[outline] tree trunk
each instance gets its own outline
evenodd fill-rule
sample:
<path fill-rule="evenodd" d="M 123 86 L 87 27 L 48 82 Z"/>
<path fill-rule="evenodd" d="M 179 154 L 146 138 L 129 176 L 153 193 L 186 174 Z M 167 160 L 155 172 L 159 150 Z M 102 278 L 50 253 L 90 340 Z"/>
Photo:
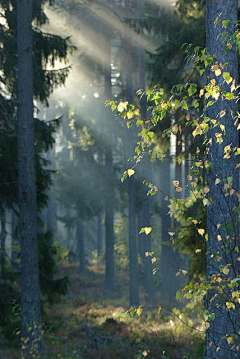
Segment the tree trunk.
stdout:
<path fill-rule="evenodd" d="M 129 263 L 130 285 L 130 306 L 139 306 L 139 296 L 138 289 L 139 285 L 138 280 L 137 244 L 136 235 L 135 200 L 135 178 L 136 177 L 132 176 L 127 179 L 128 183 L 128 198 L 129 220 Z M 126 30 L 125 40 L 126 62 L 126 99 L 129 103 L 133 103 L 133 99 L 132 70 L 133 70 L 132 63 L 132 47 L 131 40 L 127 34 L 127 28 Z M 134 138 L 133 127 L 127 130 L 127 153 L 130 158 L 134 153 L 134 147 L 133 149 Z M 125 0 L 125 6 L 130 17 L 131 15 L 130 8 L 130 4 L 129 0 Z"/>
<path fill-rule="evenodd" d="M 207 182 L 210 189 L 209 195 L 213 201 L 207 209 L 207 232 L 209 237 L 207 243 L 207 277 L 210 281 L 213 275 L 221 274 L 221 268 L 230 263 L 228 277 L 233 279 L 239 276 L 239 263 L 236 259 L 238 255 L 235 250 L 235 246 L 238 246 L 238 240 L 239 230 L 237 222 L 237 214 L 233 211 L 234 206 L 239 206 L 235 195 L 225 197 L 226 192 L 223 181 L 228 177 L 232 177 L 232 186 L 235 190 L 239 188 L 238 177 L 238 173 L 235 168 L 237 162 L 236 157 L 232 152 L 230 159 L 224 159 L 224 147 L 231 144 L 231 148 L 238 147 L 238 134 L 234 122 L 237 114 L 238 106 L 234 101 L 223 100 L 220 98 L 215 104 L 207 108 L 207 116 L 213 119 L 218 119 L 225 127 L 226 135 L 223 134 L 223 142 L 220 144 L 216 143 L 216 136 L 217 128 L 213 128 L 208 131 L 208 140 L 212 139 L 212 146 L 209 146 L 208 159 L 211 163 L 212 167 L 207 173 Z M 220 297 L 213 288 L 209 293 L 206 302 L 206 307 L 208 311 L 215 314 L 215 319 L 211 321 L 207 333 L 205 358 L 239 358 L 239 351 L 236 351 L 236 345 L 239 345 L 239 334 L 240 324 L 239 307 L 237 304 L 235 309 L 226 310 L 226 301 L 231 301 L 232 297 L 229 288 L 225 288 L 225 298 L 222 304 Z M 238 0 L 207 0 L 207 51 L 211 54 L 216 54 L 216 61 L 222 64 L 229 63 L 223 71 L 228 71 L 237 83 L 238 73 L 238 62 L 236 45 L 229 51 L 224 51 L 223 47 L 226 43 L 221 35 L 225 30 L 233 34 L 235 25 L 238 19 Z M 215 77 L 213 72 L 209 69 L 208 75 L 216 80 L 216 84 L 220 84 L 224 81 L 222 75 Z M 226 339 L 226 334 L 232 335 L 237 334 L 237 341 L 233 340 L 229 345 Z M 233 22 L 229 24 L 226 30 L 222 27 L 222 20 L 229 20 Z M 224 230 L 224 223 L 232 223 L 232 229 Z M 221 90 L 230 92 L 230 86 L 225 83 Z M 218 25 L 214 27 L 214 22 L 219 15 L 220 21 Z M 219 114 L 222 110 L 226 110 L 226 115 L 220 118 Z M 222 180 L 217 186 L 215 183 L 216 177 Z M 221 236 L 222 241 L 216 240 Z M 221 224 L 220 229 L 217 224 Z M 217 252 L 218 260 L 216 258 Z"/>
<path fill-rule="evenodd" d="M 78 252 L 79 262 L 79 266 L 80 274 L 85 275 L 86 273 L 86 263 L 85 244 L 85 238 L 84 223 L 82 219 L 78 219 L 77 224 L 77 233 L 76 231 L 77 239 Z"/>
<path fill-rule="evenodd" d="M 169 213 L 169 201 L 164 200 L 166 196 L 170 194 L 170 166 L 171 164 L 169 151 L 166 152 L 166 157 L 163 163 L 160 164 L 160 190 L 165 193 L 161 193 L 161 216 L 162 230 L 161 243 L 162 247 L 161 260 L 161 296 L 165 303 L 172 306 L 176 303 L 176 292 L 179 288 L 179 281 L 176 277 L 176 272 L 177 274 L 179 264 L 178 259 L 173 249 L 173 245 L 170 241 L 170 237 L 169 233 L 171 225 L 171 219 Z"/>
<path fill-rule="evenodd" d="M 47 193 L 48 197 L 47 214 L 47 231 L 52 233 L 51 234 L 51 245 L 53 245 L 56 232 L 56 209 L 55 192 L 54 185 L 51 185 Z M 56 170 L 55 159 L 55 144 L 52 149 L 49 152 L 47 158 L 50 162 L 48 169 L 49 170 L 54 171 Z M 52 176 L 54 175 L 53 173 Z"/>
<path fill-rule="evenodd" d="M 114 226 L 113 209 L 111 208 L 107 208 L 106 211 L 105 225 L 106 229 L 106 268 L 105 287 L 106 293 L 112 295 L 115 289 L 115 283 L 114 279 L 115 275 L 114 264 Z"/>
<path fill-rule="evenodd" d="M 4 279 L 5 275 L 5 269 L 6 253 L 5 248 L 6 234 L 7 236 L 6 229 L 6 210 L 4 205 L 1 205 L 1 226 L 0 241 L 1 249 L 0 256 L 1 274 L 1 278 Z"/>
<path fill-rule="evenodd" d="M 106 240 L 106 269 L 105 286 L 105 290 L 107 295 L 112 295 L 114 291 L 115 287 L 114 253 L 114 208 L 113 204 L 114 192 L 114 181 L 113 158 L 113 154 L 112 150 L 113 142 L 113 136 L 111 122 L 112 118 L 109 117 L 107 112 L 106 114 L 106 131 L 108 131 L 108 137 L 106 138 L 106 142 L 105 163 L 108 175 L 108 193 L 106 197 L 106 213 L 105 218 Z M 104 87 L 105 95 L 106 99 L 111 99 L 112 95 L 111 72 L 111 43 L 108 37 L 105 42 L 106 53 L 108 56 L 108 61 L 106 61 L 104 71 Z"/>
<path fill-rule="evenodd" d="M 16 213 L 16 210 L 15 205 L 12 210 L 12 221 L 11 219 L 12 226 L 11 230 L 12 242 L 12 253 L 11 260 L 16 264 L 15 262 L 19 254 L 18 247 L 17 231 L 18 221 L 18 217 Z"/>
<path fill-rule="evenodd" d="M 22 337 L 26 340 L 25 350 L 28 354 L 42 348 L 41 328 L 42 324 L 41 313 L 39 278 L 38 250 L 37 231 L 37 214 L 36 191 L 35 152 L 34 137 L 33 100 L 33 51 L 32 10 L 33 4 L 32 0 L 17 0 L 17 33 L 18 55 L 18 170 L 19 192 L 19 210 L 20 214 L 19 223 L 19 239 L 21 247 L 21 298 L 22 320 Z"/>
<path fill-rule="evenodd" d="M 102 253 L 102 214 L 99 214 L 97 218 L 97 253 L 98 259 L 101 257 Z"/>
<path fill-rule="evenodd" d="M 153 266 L 151 261 L 151 257 L 148 257 L 144 254 L 147 252 L 151 252 L 151 237 L 149 234 L 147 238 L 141 233 L 139 236 L 139 252 L 141 256 L 143 264 L 143 282 L 145 294 L 145 298 L 146 302 L 150 303 L 154 302 L 155 298 L 155 290 L 153 278 Z M 141 211 L 139 215 L 139 232 L 142 227 L 151 227 L 151 209 L 152 199 L 149 197 L 147 197 L 147 192 L 146 188 L 142 183 L 142 187 L 140 192 L 142 205 Z M 138 46 L 138 85 L 139 89 L 146 90 L 146 77 L 144 69 L 145 65 L 145 52 L 142 47 Z M 148 180 L 151 176 L 151 166 L 150 162 L 141 165 L 140 171 L 140 175 L 142 180 Z M 140 101 L 141 117 L 146 120 L 147 103 L 146 98 L 144 95 Z M 137 15 L 138 19 L 143 19 L 143 7 L 142 0 L 137 0 Z"/>

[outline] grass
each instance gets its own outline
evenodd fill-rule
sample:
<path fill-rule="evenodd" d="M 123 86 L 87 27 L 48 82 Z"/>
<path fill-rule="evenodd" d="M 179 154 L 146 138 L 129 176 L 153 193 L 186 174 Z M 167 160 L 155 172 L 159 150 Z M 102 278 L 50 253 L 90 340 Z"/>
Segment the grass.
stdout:
<path fill-rule="evenodd" d="M 183 324 L 177 317 L 179 317 L 190 326 L 196 326 L 194 320 L 175 310 L 176 317 L 164 310 L 157 314 L 157 305 L 151 307 L 144 305 L 142 315 L 132 318 L 126 313 L 128 309 L 128 285 L 126 273 L 118 272 L 116 278 L 116 294 L 111 299 L 104 296 L 104 268 L 100 266 L 89 266 L 87 276 L 80 276 L 77 264 L 66 264 L 59 267 L 59 276 L 68 275 L 70 280 L 68 295 L 52 306 L 45 305 L 45 314 L 46 330 L 45 339 L 46 353 L 42 358 L 81 359 L 135 359 L 139 358 L 156 359 L 166 358 L 173 359 L 202 359 L 203 337 L 202 333 Z M 0 359 L 19 359 L 20 355 L 18 349 L 3 340 L 0 344 Z M 141 303 L 143 303 L 143 294 L 141 290 Z"/>

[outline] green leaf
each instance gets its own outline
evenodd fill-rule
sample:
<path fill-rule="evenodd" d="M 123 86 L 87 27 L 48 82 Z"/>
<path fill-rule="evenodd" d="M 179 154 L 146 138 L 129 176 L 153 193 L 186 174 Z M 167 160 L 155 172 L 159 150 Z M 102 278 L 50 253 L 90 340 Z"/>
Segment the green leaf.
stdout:
<path fill-rule="evenodd" d="M 207 107 L 208 107 L 212 106 L 215 102 L 214 101 L 210 101 L 207 103 Z"/>
<path fill-rule="evenodd" d="M 176 294 L 176 299 L 179 300 L 181 299 L 182 295 L 183 294 L 179 291 L 177 291 Z"/>
<path fill-rule="evenodd" d="M 190 84 L 189 89 L 188 87 L 188 92 L 189 96 L 190 96 L 194 95 L 197 91 L 197 85 L 195 84 Z"/>
<path fill-rule="evenodd" d="M 162 309 L 162 307 L 160 306 L 158 306 L 158 310 L 157 313 L 160 314 Z"/>
<path fill-rule="evenodd" d="M 226 29 L 228 26 L 230 22 L 229 20 L 223 20 L 222 22 L 222 26 Z"/>
<path fill-rule="evenodd" d="M 224 72 L 223 75 L 224 80 L 228 83 L 226 84 L 230 84 L 232 82 L 233 78 L 231 77 L 229 72 Z"/>
<path fill-rule="evenodd" d="M 127 171 L 124 171 L 123 175 L 121 179 L 121 182 L 124 182 L 126 179 L 128 175 Z"/>
<path fill-rule="evenodd" d="M 114 112 L 116 110 L 117 106 L 115 103 L 111 105 L 111 110 Z"/>
<path fill-rule="evenodd" d="M 182 109 L 185 110 L 183 109 L 188 110 L 188 105 L 186 101 L 184 100 L 182 100 L 181 103 Z"/>
<path fill-rule="evenodd" d="M 198 108 L 199 106 L 199 101 L 196 99 L 195 98 L 193 102 L 194 108 Z"/>

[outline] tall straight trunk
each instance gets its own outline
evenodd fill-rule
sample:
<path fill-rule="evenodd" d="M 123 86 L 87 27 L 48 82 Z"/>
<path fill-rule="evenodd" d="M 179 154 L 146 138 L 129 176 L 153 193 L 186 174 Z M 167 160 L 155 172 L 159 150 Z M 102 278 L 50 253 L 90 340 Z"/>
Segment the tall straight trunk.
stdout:
<path fill-rule="evenodd" d="M 207 182 L 210 189 L 209 195 L 212 199 L 212 203 L 207 208 L 207 231 L 209 237 L 207 243 L 207 277 L 209 280 L 215 275 L 221 274 L 221 268 L 230 263 L 228 276 L 231 280 L 239 276 L 239 262 L 237 258 L 239 255 L 234 248 L 239 246 L 239 229 L 237 221 L 237 214 L 233 209 L 239 205 L 235 193 L 231 196 L 225 196 L 224 182 L 228 177 L 232 177 L 232 186 L 235 190 L 239 188 L 239 182 L 238 171 L 236 171 L 236 165 L 237 161 L 236 156 L 232 153 L 230 159 L 224 159 L 224 147 L 230 144 L 232 149 L 239 146 L 237 129 L 234 124 L 238 109 L 238 105 L 235 101 L 228 101 L 220 98 L 214 105 L 207 108 L 207 116 L 213 119 L 218 119 L 225 127 L 226 133 L 221 144 L 216 143 L 215 133 L 219 131 L 215 128 L 208 130 L 208 141 L 211 137 L 213 144 L 209 146 L 208 159 L 211 163 L 212 167 L 207 173 Z M 213 288 L 209 293 L 206 303 L 206 307 L 210 312 L 215 314 L 215 319 L 210 321 L 210 325 L 207 331 L 205 358 L 239 358 L 240 352 L 236 350 L 236 345 L 240 344 L 239 334 L 240 328 L 240 324 L 239 305 L 237 303 L 235 309 L 226 310 L 226 301 L 232 301 L 231 291 L 228 287 L 224 289 L 226 297 L 223 302 L 220 297 Z M 207 0 L 207 51 L 211 54 L 216 54 L 216 61 L 222 64 L 228 63 L 224 71 L 230 72 L 237 85 L 238 75 L 238 58 L 237 49 L 235 45 L 228 51 L 224 51 L 223 47 L 226 43 L 222 35 L 226 31 L 233 34 L 238 18 L 238 0 Z M 216 80 L 216 84 L 220 84 L 224 81 L 222 75 L 216 77 L 213 72 L 209 69 L 208 75 Z M 237 340 L 227 341 L 225 336 L 228 334 L 230 336 L 236 334 Z M 222 91 L 230 92 L 230 87 L 226 82 L 222 86 Z M 231 20 L 226 30 L 225 30 L 222 24 L 222 20 Z M 218 16 L 221 21 L 214 27 L 214 22 Z M 219 117 L 219 113 L 225 109 L 226 112 L 225 116 Z M 233 228 L 224 229 L 224 224 L 231 224 Z M 216 177 L 222 180 L 217 186 L 215 183 Z M 221 236 L 222 240 L 218 242 L 217 237 Z"/>
<path fill-rule="evenodd" d="M 113 294 L 113 293 L 115 289 L 115 283 L 114 279 L 115 275 L 114 264 L 114 224 L 113 209 L 111 208 L 107 208 L 106 211 L 105 223 L 106 233 L 106 268 L 105 285 L 105 289 L 107 294 Z"/>
<path fill-rule="evenodd" d="M 113 204 L 114 192 L 114 186 L 113 155 L 112 151 L 113 141 L 113 136 L 111 124 L 111 120 L 108 116 L 105 121 L 110 120 L 106 125 L 109 132 L 106 141 L 105 163 L 108 175 L 109 175 L 108 189 L 108 193 L 106 197 L 106 211 L 105 218 L 106 240 L 106 267 L 105 286 L 105 290 L 108 295 L 113 294 L 115 288 L 114 284 L 115 280 L 114 261 L 114 208 Z M 105 65 L 104 72 L 105 95 L 106 99 L 110 99 L 112 96 L 111 71 L 111 43 L 108 37 L 105 42 L 106 50 L 107 55 L 108 53 L 108 60 Z"/>
<path fill-rule="evenodd" d="M 102 214 L 99 214 L 97 218 L 97 254 L 98 258 L 100 258 L 102 254 Z"/>
<path fill-rule="evenodd" d="M 1 249 L 0 256 L 1 274 L 2 279 L 4 279 L 5 269 L 5 263 L 6 259 L 5 250 L 6 234 L 7 236 L 6 229 L 6 209 L 4 204 L 2 204 L 1 207 L 1 224 L 0 243 Z"/>
<path fill-rule="evenodd" d="M 145 294 L 145 300 L 148 302 L 154 302 L 155 298 L 155 290 L 153 278 L 153 266 L 150 258 L 145 255 L 146 252 L 151 252 L 151 234 L 146 239 L 143 234 L 139 234 L 139 252 L 142 258 L 143 266 L 143 282 Z M 139 222 L 139 227 L 151 227 L 151 207 L 152 201 L 150 197 L 147 197 L 147 192 L 145 186 L 142 185 L 141 192 L 141 197 L 142 205 L 141 212 L 139 216 L 140 224 Z M 145 65 L 145 52 L 143 48 L 139 46 L 137 56 L 138 54 L 138 84 L 139 88 L 145 90 L 146 88 L 146 77 L 144 69 Z M 148 180 L 151 176 L 151 167 L 150 160 L 147 164 L 142 164 L 140 169 L 142 180 Z M 146 119 L 147 104 L 146 98 L 147 97 L 143 96 L 140 102 L 141 116 L 144 119 Z M 142 19 L 143 15 L 143 5 L 142 0 L 137 0 L 137 15 L 138 19 Z"/>
<path fill-rule="evenodd" d="M 54 187 L 55 186 L 51 185 L 47 193 L 48 197 L 47 216 L 47 230 L 52 233 L 51 234 L 51 244 L 53 244 L 56 231 L 56 209 L 55 194 Z M 49 151 L 48 158 L 50 162 L 48 169 L 52 171 L 56 170 L 55 161 L 55 146 L 53 146 L 53 148 Z"/>
<path fill-rule="evenodd" d="M 77 224 L 77 232 L 76 230 L 77 240 L 78 253 L 79 263 L 79 269 L 81 274 L 84 275 L 86 274 L 86 262 L 85 243 L 84 222 L 82 219 L 78 219 Z"/>
<path fill-rule="evenodd" d="M 17 0 L 17 34 L 18 56 L 18 161 L 19 209 L 19 239 L 21 247 L 21 298 L 22 320 L 22 337 L 25 338 L 25 350 L 29 353 L 42 347 L 41 330 L 42 325 L 40 296 L 39 275 L 38 250 L 37 229 L 36 177 L 35 164 L 35 145 L 33 109 L 33 41 L 32 20 L 33 0 Z"/>
<path fill-rule="evenodd" d="M 155 288 L 153 278 L 153 265 L 151 259 L 153 259 L 145 254 L 152 251 L 151 244 L 151 235 L 146 236 L 143 234 L 139 234 L 139 252 L 141 256 L 143 265 L 143 282 L 145 297 L 146 302 L 151 303 L 155 302 Z M 151 198 L 147 197 L 147 191 L 145 190 L 145 186 L 142 185 L 141 194 L 141 198 L 142 204 L 141 211 L 139 215 L 139 232 L 142 227 L 151 227 Z M 147 172 L 149 175 L 149 166 L 147 166 L 147 171 L 142 171 L 143 175 L 142 179 L 147 179 L 150 177 L 146 177 Z"/>
<path fill-rule="evenodd" d="M 170 237 L 169 233 L 171 225 L 171 219 L 169 213 L 169 201 L 165 200 L 166 196 L 170 194 L 170 168 L 171 164 L 169 151 L 168 149 L 164 162 L 160 164 L 160 190 L 165 193 L 161 193 L 161 229 L 162 227 L 161 246 L 162 251 L 161 254 L 161 296 L 166 303 L 172 306 L 174 303 L 175 305 L 176 292 L 179 288 L 179 282 L 176 277 L 176 273 L 178 270 L 178 257 L 176 257 L 176 253 L 174 252 L 172 243 L 170 241 Z"/>
<path fill-rule="evenodd" d="M 18 217 L 16 213 L 16 210 L 15 205 L 12 210 L 11 230 L 12 242 L 12 254 L 11 259 L 14 263 L 15 262 L 17 257 L 19 254 L 17 249 L 18 245 L 17 232 L 18 221 Z"/>
<path fill-rule="evenodd" d="M 130 306 L 139 306 L 139 286 L 138 271 L 137 250 L 136 227 L 135 202 L 135 177 L 131 176 L 128 180 L 128 193 L 129 227 L 129 264 L 130 286 Z M 132 45 L 131 40 L 128 35 L 128 31 L 126 28 L 125 39 L 126 63 L 126 99 L 129 103 L 133 103 L 133 89 L 132 80 L 133 82 L 132 73 L 133 68 L 132 63 Z M 134 144 L 134 136 L 133 127 L 127 130 L 127 153 L 130 158 L 134 153 L 133 142 Z M 129 16 L 131 16 L 130 7 L 130 0 L 125 0 L 125 5 Z"/>

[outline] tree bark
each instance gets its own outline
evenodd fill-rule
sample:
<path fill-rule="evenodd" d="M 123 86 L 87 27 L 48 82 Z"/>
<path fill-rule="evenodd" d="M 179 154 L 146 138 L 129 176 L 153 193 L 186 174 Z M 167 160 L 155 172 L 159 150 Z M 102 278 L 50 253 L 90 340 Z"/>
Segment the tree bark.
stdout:
<path fill-rule="evenodd" d="M 0 256 L 1 274 L 2 279 L 4 280 L 5 274 L 5 267 L 6 255 L 5 250 L 6 234 L 7 236 L 6 229 L 6 209 L 4 204 L 2 204 L 1 207 L 1 226 L 0 241 L 1 249 Z"/>
<path fill-rule="evenodd" d="M 143 283 L 145 294 L 145 298 L 146 302 L 151 303 L 155 302 L 155 288 L 153 278 L 153 266 L 151 261 L 151 257 L 148 257 L 144 254 L 147 252 L 151 252 L 151 234 L 146 238 L 143 234 L 139 234 L 139 252 L 141 256 L 143 264 Z M 139 215 L 139 232 L 142 227 L 151 227 L 151 209 L 152 199 L 149 197 L 147 197 L 147 192 L 146 187 L 142 185 L 141 192 L 140 191 L 142 206 L 141 211 Z M 139 89 L 146 90 L 146 77 L 144 69 L 145 65 L 145 52 L 142 47 L 138 46 L 138 83 Z M 140 170 L 140 175 L 142 180 L 146 180 L 151 178 L 151 168 L 150 159 L 146 164 L 142 164 Z M 140 101 L 141 117 L 146 120 L 147 103 L 146 98 L 144 95 Z M 142 0 L 137 0 L 137 15 L 138 19 L 143 19 L 143 5 Z"/>
<path fill-rule="evenodd" d="M 128 183 L 128 196 L 129 230 L 129 264 L 130 286 L 130 306 L 139 306 L 139 288 L 137 253 L 136 225 L 135 206 L 135 178 L 136 177 L 132 176 L 127 179 Z M 132 73 L 133 68 L 132 63 L 132 44 L 130 39 L 127 33 L 127 27 L 126 30 L 125 40 L 126 62 L 126 67 L 125 71 L 126 79 L 126 98 L 129 103 L 133 103 L 133 89 L 132 80 L 133 82 Z M 127 153 L 129 157 L 133 155 L 134 151 L 133 147 L 134 139 L 133 127 L 127 130 Z M 125 0 L 125 4 L 128 14 L 131 15 L 130 8 L 130 4 L 129 0 Z"/>
<path fill-rule="evenodd" d="M 216 143 L 215 133 L 219 131 L 215 128 L 208 130 L 208 140 L 212 139 L 212 146 L 209 145 L 208 159 L 211 163 L 212 167 L 207 173 L 207 182 L 210 189 L 209 195 L 212 199 L 212 203 L 207 209 L 207 230 L 209 237 L 207 244 L 207 277 L 210 281 L 213 275 L 221 274 L 221 267 L 231 263 L 229 275 L 227 276 L 233 279 L 239 276 L 239 262 L 235 259 L 239 256 L 234 249 L 238 245 L 239 239 L 239 230 L 237 222 L 237 215 L 232 208 L 238 205 L 236 195 L 226 197 L 225 193 L 223 180 L 228 177 L 232 177 L 232 186 L 236 191 L 239 185 L 238 178 L 235 167 L 237 162 L 234 154 L 228 159 L 224 159 L 224 150 L 225 146 L 229 145 L 233 148 L 238 146 L 238 134 L 234 122 L 237 114 L 238 106 L 234 101 L 223 100 L 220 98 L 215 104 L 207 108 L 207 116 L 213 119 L 218 119 L 225 127 L 226 133 L 221 144 Z M 227 310 L 226 307 L 227 296 L 231 297 L 230 289 L 226 288 L 225 293 L 226 297 L 222 303 L 220 297 L 214 288 L 209 293 L 206 302 L 206 307 L 208 311 L 215 314 L 215 319 L 210 321 L 210 325 L 207 331 L 205 358 L 239 358 L 239 351 L 236 350 L 236 345 L 239 345 L 239 334 L 240 325 L 239 308 Z M 229 63 L 223 71 L 228 71 L 237 83 L 238 75 L 238 66 L 237 49 L 235 45 L 228 51 L 222 50 L 226 42 L 221 35 L 226 31 L 233 33 L 236 28 L 234 27 L 238 19 L 238 0 L 207 0 L 207 51 L 211 54 L 216 54 L 216 61 L 222 64 Z M 216 80 L 216 84 L 220 84 L 224 81 L 222 75 L 215 77 L 214 73 L 209 69 L 208 75 Z M 237 340 L 228 344 L 226 337 L 227 334 L 232 335 L 237 334 Z M 232 21 L 225 31 L 222 25 L 222 20 L 228 20 Z M 224 230 L 223 223 L 232 223 L 232 229 Z M 226 84 L 221 85 L 222 90 L 230 92 L 230 86 Z M 222 110 L 226 110 L 226 115 L 219 119 L 219 114 Z M 218 25 L 214 27 L 214 22 L 219 15 L 220 21 Z M 216 178 L 221 179 L 221 183 L 217 186 L 215 183 Z M 217 238 L 220 234 L 222 240 L 218 242 Z M 216 253 L 220 259 L 216 260 Z M 222 224 L 219 229 L 217 224 Z"/>
<path fill-rule="evenodd" d="M 112 148 L 113 144 L 113 135 L 112 131 L 111 123 L 106 123 L 108 132 L 108 137 L 106 141 L 105 163 L 108 175 L 108 193 L 106 197 L 106 211 L 105 218 L 106 240 L 106 269 L 105 286 L 105 290 L 107 295 L 112 295 L 114 291 L 115 287 L 115 280 L 114 257 L 114 208 L 113 204 L 114 192 L 114 181 L 113 158 Z M 105 40 L 106 52 L 108 55 L 108 60 L 105 65 L 104 72 L 105 95 L 106 99 L 110 99 L 112 96 L 111 71 L 111 44 L 110 38 Z M 106 122 L 109 118 L 106 113 Z"/>
<path fill-rule="evenodd" d="M 101 257 L 102 253 L 102 214 L 99 214 L 97 218 L 97 253 L 98 259 Z"/>
<path fill-rule="evenodd" d="M 171 163 L 169 149 L 166 153 L 166 157 L 163 163 L 160 164 L 160 189 L 165 193 L 161 193 L 161 216 L 162 230 L 161 243 L 162 247 L 161 260 L 161 296 L 166 304 L 173 306 L 176 302 L 176 292 L 179 288 L 179 279 L 175 277 L 178 270 L 179 263 L 178 262 L 179 259 L 177 254 L 173 251 L 173 245 L 170 241 L 169 233 L 171 225 L 171 219 L 169 213 L 169 201 L 165 201 L 165 197 L 170 194 L 170 167 Z"/>
<path fill-rule="evenodd" d="M 43 341 L 41 335 L 41 328 L 42 324 L 41 315 L 38 252 L 37 229 L 36 179 L 35 162 L 35 145 L 33 109 L 33 43 L 32 20 L 33 0 L 17 0 L 17 34 L 18 56 L 18 170 L 19 192 L 19 210 L 20 214 L 19 223 L 19 239 L 21 247 L 21 298 L 22 320 L 22 336 L 26 341 L 24 348 L 28 355 L 33 352 L 42 348 Z"/>
<path fill-rule="evenodd" d="M 79 266 L 80 274 L 85 275 L 86 273 L 86 263 L 85 244 L 85 240 L 84 227 L 84 223 L 82 219 L 78 219 L 77 224 L 77 242 L 78 248 Z"/>

